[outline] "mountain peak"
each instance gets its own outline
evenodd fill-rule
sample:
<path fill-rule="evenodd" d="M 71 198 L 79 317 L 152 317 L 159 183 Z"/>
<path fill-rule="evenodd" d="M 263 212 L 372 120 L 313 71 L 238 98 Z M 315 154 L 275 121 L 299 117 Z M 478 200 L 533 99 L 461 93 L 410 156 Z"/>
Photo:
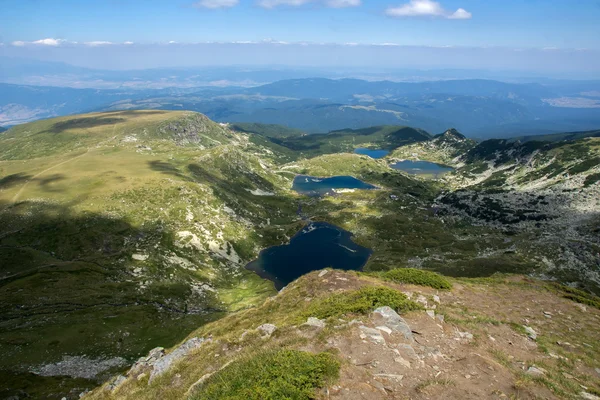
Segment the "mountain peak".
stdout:
<path fill-rule="evenodd" d="M 453 137 L 457 139 L 462 140 L 466 139 L 466 137 L 455 129 L 454 128 L 450 128 L 446 130 L 441 136 L 448 137 Z"/>

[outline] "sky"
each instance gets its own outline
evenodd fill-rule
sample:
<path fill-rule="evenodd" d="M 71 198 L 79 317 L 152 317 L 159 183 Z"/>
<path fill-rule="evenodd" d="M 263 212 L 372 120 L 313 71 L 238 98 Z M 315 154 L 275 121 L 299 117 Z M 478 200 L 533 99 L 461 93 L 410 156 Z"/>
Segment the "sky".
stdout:
<path fill-rule="evenodd" d="M 600 69 L 600 0 L 285 0 L 0 0 L 0 55 L 66 62 L 81 66 L 123 69 L 132 68 L 240 63 L 239 57 L 250 64 L 274 64 L 332 65 L 350 62 L 359 65 L 377 65 L 379 57 L 394 66 L 505 68 L 592 71 Z M 457 62 L 454 57 L 468 57 Z"/>

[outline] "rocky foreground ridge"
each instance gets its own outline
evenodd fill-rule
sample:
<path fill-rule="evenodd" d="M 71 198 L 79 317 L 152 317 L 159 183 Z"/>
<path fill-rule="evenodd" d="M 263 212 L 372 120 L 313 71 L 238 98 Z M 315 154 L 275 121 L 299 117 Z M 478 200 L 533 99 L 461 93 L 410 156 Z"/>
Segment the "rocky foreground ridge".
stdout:
<path fill-rule="evenodd" d="M 169 351 L 158 348 L 139 360 L 126 374 L 117 376 L 103 386 L 84 396 L 85 399 L 135 399 L 170 398 L 174 399 L 283 398 L 283 389 L 269 383 L 274 377 L 253 375 L 252 371 L 240 372 L 237 367 L 268 354 L 288 352 L 331 358 L 335 372 L 327 374 L 318 368 L 311 373 L 320 376 L 317 380 L 296 381 L 284 371 L 279 371 L 294 386 L 311 390 L 295 392 L 290 386 L 285 390 L 296 394 L 289 398 L 346 399 L 467 399 L 490 398 L 548 399 L 567 398 L 597 399 L 600 394 L 600 349 L 597 338 L 597 329 L 600 323 L 599 302 L 591 298 L 575 296 L 567 289 L 519 276 L 472 280 L 448 280 L 427 275 L 370 275 L 323 270 L 302 277 L 257 308 L 233 314 L 200 328 L 179 346 Z M 297 366 L 290 361 L 285 367 L 293 370 Z M 244 387 L 253 389 L 244 393 Z"/>

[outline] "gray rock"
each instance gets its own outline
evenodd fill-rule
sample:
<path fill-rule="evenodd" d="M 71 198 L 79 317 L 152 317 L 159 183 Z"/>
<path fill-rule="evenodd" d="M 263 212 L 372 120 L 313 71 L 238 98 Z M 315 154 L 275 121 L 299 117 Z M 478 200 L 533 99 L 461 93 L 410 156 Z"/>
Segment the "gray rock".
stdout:
<path fill-rule="evenodd" d="M 412 346 L 408 344 L 398 344 L 397 346 L 397 350 L 398 350 L 397 354 L 402 354 L 409 358 L 414 360 L 418 360 L 419 358 L 416 352 Z"/>
<path fill-rule="evenodd" d="M 529 375 L 536 376 L 541 376 L 545 375 L 546 371 L 543 369 L 538 367 L 532 366 L 528 368 L 529 369 L 525 372 Z"/>
<path fill-rule="evenodd" d="M 329 271 L 328 270 L 324 270 L 322 271 L 317 275 L 320 277 L 322 277 L 326 275 Z"/>
<path fill-rule="evenodd" d="M 113 391 L 117 389 L 121 384 L 125 382 L 127 378 L 125 376 L 121 375 L 118 376 L 112 380 L 106 388 L 107 390 L 112 392 Z"/>
<path fill-rule="evenodd" d="M 321 329 L 325 328 L 326 324 L 325 321 L 314 317 L 310 317 L 306 320 L 308 321 L 302 325 L 312 327 L 319 329 Z"/>
<path fill-rule="evenodd" d="M 581 398 L 585 400 L 600 400 L 600 397 L 594 395 L 586 392 L 585 391 L 581 391 L 580 394 Z"/>
<path fill-rule="evenodd" d="M 384 344 L 385 340 L 381 334 L 379 330 L 367 327 L 363 325 L 359 327 L 361 333 L 360 337 L 363 339 L 369 338 L 371 341 L 377 344 Z"/>
<path fill-rule="evenodd" d="M 93 379 L 112 368 L 119 367 L 127 365 L 127 361 L 124 358 L 118 357 L 107 359 L 93 359 L 82 356 L 63 356 L 62 360 L 53 364 L 47 364 L 30 371 L 36 374 L 43 376 L 68 376 L 78 378 Z"/>
<path fill-rule="evenodd" d="M 384 325 L 391 329 L 395 332 L 400 333 L 404 336 L 407 340 L 414 341 L 411 329 L 403 318 L 398 315 L 393 309 L 387 306 L 385 306 L 376 309 L 373 313 L 374 316 L 382 320 Z"/>
<path fill-rule="evenodd" d="M 533 340 L 536 340 L 537 336 L 537 332 L 532 328 L 528 326 L 523 325 L 523 327 L 525 330 L 529 338 Z"/>
<path fill-rule="evenodd" d="M 435 311 L 433 310 L 426 310 L 427 315 L 433 319 L 435 319 Z"/>
<path fill-rule="evenodd" d="M 149 382 L 168 371 L 174 363 L 180 360 L 193 350 L 198 348 L 205 342 L 205 338 L 199 338 L 195 337 L 195 338 L 190 339 L 175 349 L 170 353 L 160 358 L 154 362 L 152 371 L 150 375 Z"/>
<path fill-rule="evenodd" d="M 137 375 L 145 369 L 149 367 L 152 367 L 157 360 L 164 356 L 165 352 L 164 347 L 157 347 L 151 350 L 150 350 L 147 356 L 139 358 L 137 362 L 133 364 L 127 374 L 128 376 Z"/>
<path fill-rule="evenodd" d="M 257 328 L 257 331 L 259 331 L 263 337 L 270 337 L 277 329 L 276 325 L 270 324 L 263 324 Z"/>
<path fill-rule="evenodd" d="M 441 300 L 440 300 L 439 296 L 435 295 L 433 295 L 433 301 L 439 304 L 441 304 Z"/>

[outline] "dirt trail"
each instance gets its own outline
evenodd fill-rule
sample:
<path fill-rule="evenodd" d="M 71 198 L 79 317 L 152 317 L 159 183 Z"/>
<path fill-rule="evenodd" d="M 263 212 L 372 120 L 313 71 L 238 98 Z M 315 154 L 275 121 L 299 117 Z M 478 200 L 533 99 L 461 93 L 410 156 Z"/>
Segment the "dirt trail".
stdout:
<path fill-rule="evenodd" d="M 69 159 L 56 164 L 38 173 L 27 180 L 15 195 L 11 201 L 12 205 L 16 204 L 19 198 L 28 185 L 32 181 L 36 179 L 46 173 L 60 166 L 73 161 L 82 157 L 89 153 L 89 149 L 84 153 Z"/>

